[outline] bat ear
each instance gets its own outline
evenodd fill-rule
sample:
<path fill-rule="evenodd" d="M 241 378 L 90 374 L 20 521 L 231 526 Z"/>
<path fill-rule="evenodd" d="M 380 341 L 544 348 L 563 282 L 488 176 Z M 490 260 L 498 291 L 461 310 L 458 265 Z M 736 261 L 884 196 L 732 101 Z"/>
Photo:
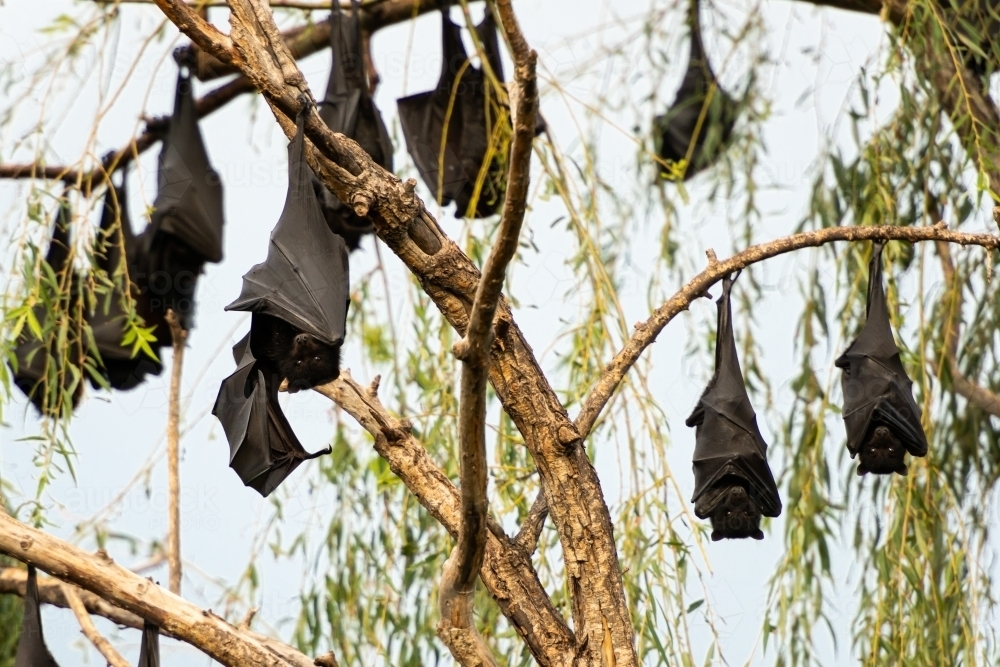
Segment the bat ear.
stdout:
<path fill-rule="evenodd" d="M 907 476 L 908 472 L 908 467 L 904 464 L 900 464 L 900 466 L 894 471 L 898 474 L 902 476 Z"/>
<path fill-rule="evenodd" d="M 859 476 L 863 476 L 869 472 L 870 472 L 868 468 L 866 467 L 864 463 L 860 463 L 857 469 L 857 475 Z"/>
<path fill-rule="evenodd" d="M 763 540 L 764 536 L 761 530 L 758 528 L 751 536 L 753 539 L 758 540 Z"/>
<path fill-rule="evenodd" d="M 714 542 L 722 540 L 724 536 L 723 535 L 720 530 L 713 530 L 711 537 L 711 540 Z"/>

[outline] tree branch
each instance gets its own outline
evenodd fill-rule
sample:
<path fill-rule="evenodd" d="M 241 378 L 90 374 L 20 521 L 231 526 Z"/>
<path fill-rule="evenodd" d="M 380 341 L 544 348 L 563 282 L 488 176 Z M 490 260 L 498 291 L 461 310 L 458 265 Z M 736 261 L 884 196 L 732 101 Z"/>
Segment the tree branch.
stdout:
<path fill-rule="evenodd" d="M 169 590 L 176 595 L 180 595 L 182 575 L 182 564 L 180 552 L 180 536 L 179 481 L 180 399 L 182 374 L 184 354 L 188 332 L 182 328 L 175 312 L 168 309 L 165 318 L 170 328 L 173 348 L 171 378 L 168 407 L 167 438 L 168 482 L 168 521 L 167 554 L 169 573 Z"/>
<path fill-rule="evenodd" d="M 518 532 L 513 541 L 519 547 L 529 556 L 535 551 L 548 514 L 548 505 L 543 491 L 540 490 Z"/>
<path fill-rule="evenodd" d="M 723 261 L 710 261 L 709 267 L 689 281 L 682 289 L 657 309 L 645 322 L 637 324 L 635 333 L 609 364 L 586 398 L 575 423 L 578 430 L 583 437 L 590 433 L 597 419 L 621 381 L 647 347 L 653 343 L 660 332 L 676 315 L 687 309 L 692 302 L 706 293 L 709 288 L 728 274 L 769 258 L 804 248 L 815 247 L 837 241 L 856 241 L 881 239 L 914 242 L 937 240 L 965 245 L 977 245 L 990 250 L 1000 249 L 1000 236 L 988 234 L 971 234 L 952 231 L 940 224 L 926 227 L 867 226 L 863 227 L 835 227 L 788 236 L 770 242 L 752 246 Z"/>
<path fill-rule="evenodd" d="M 941 262 L 946 284 L 955 291 L 956 302 L 946 322 L 943 351 L 955 392 L 964 397 L 973 406 L 1000 418 L 1000 397 L 987 389 L 971 381 L 962 373 L 957 361 L 962 307 L 962 285 L 955 280 L 957 276 L 948 243 L 937 241 L 936 246 Z"/>
<path fill-rule="evenodd" d="M 348 370 L 342 370 L 339 379 L 314 389 L 333 401 L 358 422 L 374 439 L 374 448 L 425 509 L 453 536 L 458 536 L 462 519 L 462 502 L 460 492 L 428 455 L 426 449 L 411 433 L 411 424 L 390 415 L 377 397 L 378 377 L 370 388 L 366 389 L 356 383 Z M 540 666 L 568 666 L 573 664 L 574 636 L 551 602 L 540 583 L 529 559 L 498 528 L 487 533 L 484 558 L 479 574 L 502 612 L 526 643 Z"/>
<path fill-rule="evenodd" d="M 500 297 L 489 378 L 507 414 L 512 418 L 537 464 L 547 495 L 561 500 L 549 509 L 562 544 L 573 607 L 576 646 L 569 654 L 582 665 L 601 665 L 604 643 L 612 645 L 618 667 L 637 665 L 632 626 L 618 560 L 610 514 L 597 476 L 577 432 L 512 317 L 508 302 Z M 453 326 L 463 335 L 481 274 L 469 259 L 445 234 L 414 193 L 416 181 L 403 182 L 374 163 L 355 142 L 331 132 L 314 110 L 306 120 L 306 159 L 325 185 L 357 212 L 373 221 L 376 233 L 420 280 L 424 289 Z M 283 44 L 273 42 L 257 22 L 271 20 L 270 14 L 254 11 L 252 0 L 232 0 L 230 17 L 232 42 L 242 55 L 241 70 L 257 85 L 287 137 L 293 137 L 302 88 L 293 81 L 286 81 L 279 64 L 289 58 Z M 157 0 L 160 5 L 177 0 Z"/>
<path fill-rule="evenodd" d="M 98 632 L 74 587 L 68 584 L 62 584 L 64 596 L 80 625 L 83 633 L 105 659 L 110 667 L 131 667 L 106 639 Z"/>
<path fill-rule="evenodd" d="M 136 574 L 118 565 L 102 550 L 93 555 L 48 534 L 28 526 L 0 511 L 0 552 L 44 571 L 64 581 L 96 594 L 106 601 L 156 625 L 165 633 L 196 647 L 218 662 L 231 667 L 250 665 L 269 667 L 304 667 L 312 664 L 312 660 L 288 646 L 273 642 L 264 642 L 255 634 L 241 631 L 208 610 L 203 610 Z"/>
<path fill-rule="evenodd" d="M 460 390 L 459 428 L 462 516 L 457 543 L 443 569 L 439 601 L 441 617 L 437 632 L 458 662 L 465 667 L 492 666 L 496 664 L 488 647 L 476 629 L 473 615 L 475 583 L 485 555 L 487 511 L 486 406 L 490 346 L 493 342 L 493 323 L 507 268 L 518 247 L 530 179 L 530 166 L 537 100 L 535 70 L 536 54 L 527 47 L 509 0 L 497 0 L 503 27 L 515 48 L 515 74 L 511 89 L 517 107 L 513 109 L 514 131 L 505 201 L 497 237 L 488 257 L 473 302 L 465 337 L 455 347 L 455 355 L 462 363 Z"/>

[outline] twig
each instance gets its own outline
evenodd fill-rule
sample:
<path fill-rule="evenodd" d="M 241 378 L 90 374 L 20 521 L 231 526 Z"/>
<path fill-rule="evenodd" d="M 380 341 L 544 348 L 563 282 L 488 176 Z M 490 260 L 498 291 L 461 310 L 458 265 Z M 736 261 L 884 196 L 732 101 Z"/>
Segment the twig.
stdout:
<path fill-rule="evenodd" d="M 174 310 L 168 310 L 165 318 L 170 327 L 173 348 L 171 380 L 168 411 L 167 438 L 168 484 L 168 521 L 167 556 L 169 571 L 169 591 L 180 596 L 182 575 L 180 549 L 179 468 L 179 450 L 180 396 L 184 353 L 188 332 L 182 328 Z"/>
<path fill-rule="evenodd" d="M 548 505 L 543 491 L 540 490 L 521 526 L 520 530 L 513 540 L 515 544 L 521 548 L 529 557 L 535 551 L 548 514 Z"/>
<path fill-rule="evenodd" d="M 836 241 L 895 240 L 913 242 L 934 241 L 981 246 L 990 250 L 1000 248 L 1000 236 L 988 234 L 971 234 L 952 231 L 941 225 L 922 227 L 870 226 L 835 227 L 783 237 L 773 241 L 753 246 L 725 260 L 718 261 L 692 279 L 678 292 L 662 305 L 644 322 L 636 325 L 636 330 L 626 344 L 606 367 L 603 374 L 590 391 L 575 422 L 582 437 L 586 437 L 617 387 L 645 349 L 654 342 L 661 330 L 675 317 L 726 275 L 772 257 L 808 247 L 815 247 Z"/>
<path fill-rule="evenodd" d="M 0 552 L 37 568 L 67 583 L 75 585 L 100 597 L 110 604 L 136 615 L 158 626 L 162 632 L 194 646 L 215 660 L 229 667 L 259 666 L 264 667 L 309 667 L 313 661 L 289 646 L 274 642 L 266 642 L 253 633 L 242 632 L 209 610 L 204 610 L 117 564 L 102 550 L 93 555 L 42 531 L 24 524 L 0 511 Z"/>
<path fill-rule="evenodd" d="M 459 417 L 459 435 L 462 518 L 457 543 L 443 569 L 439 602 L 441 617 L 437 631 L 459 664 L 469 667 L 496 665 L 491 652 L 476 629 L 473 616 L 475 584 L 485 553 L 488 504 L 485 423 L 490 348 L 494 339 L 493 324 L 508 265 L 516 253 L 525 212 L 530 176 L 530 163 L 537 105 L 535 72 L 536 54 L 529 50 L 518 25 L 509 0 L 500 0 L 497 5 L 504 29 L 511 43 L 515 62 L 515 75 L 511 90 L 514 131 L 505 201 L 497 238 L 486 261 L 472 306 L 466 335 L 455 347 L 455 355 L 462 363 Z"/>
<path fill-rule="evenodd" d="M 331 2 L 324 0 L 269 0 L 269 5 L 273 8 L 285 8 L 324 11 L 330 11 Z M 185 0 L 186 4 L 196 9 L 216 7 L 228 7 L 227 0 Z M 153 0 L 92 0 L 99 4 L 154 4 Z M 368 0 L 365 4 L 376 4 L 385 0 Z M 341 7 L 349 10 L 352 4 L 341 2 Z"/>
<path fill-rule="evenodd" d="M 64 596 L 77 619 L 84 634 L 105 659 L 110 667 L 132 667 L 98 631 L 94 625 L 82 601 L 73 586 L 69 584 L 62 584 Z"/>

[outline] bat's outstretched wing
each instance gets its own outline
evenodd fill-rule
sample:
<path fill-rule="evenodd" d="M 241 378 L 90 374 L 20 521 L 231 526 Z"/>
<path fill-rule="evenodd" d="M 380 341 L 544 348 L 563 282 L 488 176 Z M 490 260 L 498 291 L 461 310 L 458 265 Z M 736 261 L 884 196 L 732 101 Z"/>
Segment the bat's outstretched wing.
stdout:
<path fill-rule="evenodd" d="M 136 667 L 160 667 L 159 642 L 159 628 L 145 620 L 143 629 L 143 633 L 141 642 L 139 660 Z"/>
<path fill-rule="evenodd" d="M 289 146 L 289 185 L 284 208 L 277 224 L 272 232 L 265 261 L 252 267 L 244 276 L 241 295 L 225 309 L 267 314 L 280 319 L 330 345 L 340 345 L 345 337 L 349 284 L 348 253 L 344 240 L 329 229 L 322 215 L 312 182 L 312 174 L 304 156 L 304 124 L 305 114 L 304 110 L 297 119 L 297 134 Z"/>
<path fill-rule="evenodd" d="M 37 586 L 37 575 L 34 566 L 28 566 L 27 588 L 25 598 L 22 625 L 13 667 L 58 667 L 56 662 L 45 645 L 41 620 Z"/>
<path fill-rule="evenodd" d="M 195 107 L 190 74 L 183 65 L 178 72 L 174 110 L 159 158 L 158 189 L 150 224 L 152 233 L 145 235 L 147 252 L 159 232 L 171 234 L 189 247 L 206 261 L 219 262 L 223 257 L 223 232 L 224 220 L 222 183 L 218 174 L 211 166 L 199 126 Z"/>
<path fill-rule="evenodd" d="M 847 445 L 852 457 L 860 451 L 870 428 L 875 424 L 887 426 L 913 456 L 925 456 L 928 450 L 928 444 L 921 423 L 921 412 L 912 395 L 912 383 L 904 369 L 892 332 L 882 279 L 882 242 L 875 242 L 869 266 L 869 280 L 866 324 L 857 338 L 834 364 L 843 370 L 842 387 L 844 398 L 843 416 L 848 436 Z"/>
<path fill-rule="evenodd" d="M 659 155 L 663 160 L 678 162 L 684 159 L 689 161 L 684 174 L 685 181 L 713 163 L 731 134 L 738 111 L 738 105 L 718 84 L 704 48 L 700 25 L 698 0 L 691 0 L 689 19 L 691 30 L 689 57 L 687 68 L 674 102 L 665 114 L 657 117 L 654 122 L 657 131 L 659 144 Z"/>
<path fill-rule="evenodd" d="M 695 490 L 691 502 L 696 502 L 725 476 L 733 475 L 746 481 L 752 494 L 766 516 L 779 516 L 781 509 L 781 500 L 766 457 L 767 447 L 759 431 L 755 414 L 747 393 L 741 371 L 733 334 L 730 298 L 732 279 L 728 277 L 723 282 L 723 293 L 717 303 L 718 319 L 716 346 L 716 366 L 714 375 L 686 424 L 697 429 L 693 463 L 695 479 Z"/>

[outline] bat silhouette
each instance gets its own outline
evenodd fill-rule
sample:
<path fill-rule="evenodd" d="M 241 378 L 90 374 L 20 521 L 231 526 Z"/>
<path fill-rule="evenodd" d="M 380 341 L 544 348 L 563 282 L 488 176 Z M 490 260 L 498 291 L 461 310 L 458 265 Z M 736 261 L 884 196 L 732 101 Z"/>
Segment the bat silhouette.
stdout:
<path fill-rule="evenodd" d="M 37 339 L 26 324 L 14 350 L 17 368 L 13 375 L 14 383 L 30 400 L 41 414 L 54 414 L 56 407 L 49 404 L 52 398 L 50 386 L 61 382 L 62 390 L 71 392 L 69 398 L 71 408 L 75 409 L 82 395 L 83 385 L 72 371 L 80 369 L 78 365 L 83 356 L 83 350 L 75 326 L 68 326 L 65 341 L 72 348 L 65 354 L 57 349 L 58 340 L 53 339 L 46 343 Z M 71 213 L 67 203 L 62 201 L 56 214 L 51 239 L 44 260 L 54 275 L 59 290 L 69 289 L 69 296 L 59 294 L 58 299 L 69 298 L 69 304 L 58 309 L 66 313 L 73 313 L 79 298 L 79 288 L 78 277 L 74 274 L 67 278 L 67 272 L 74 272 L 70 260 L 70 227 Z M 45 304 L 34 306 L 34 315 L 40 324 L 43 331 L 57 327 L 58 323 L 53 322 L 51 327 L 47 326 L 50 318 L 60 316 L 49 311 Z"/>
<path fill-rule="evenodd" d="M 147 375 L 159 375 L 162 370 L 162 365 L 141 351 L 133 357 L 131 347 L 122 346 L 128 314 L 123 306 L 124 290 L 128 283 L 125 276 L 116 276 L 124 267 L 132 263 L 128 259 L 136 253 L 136 242 L 128 213 L 123 179 L 122 187 L 109 185 L 104 200 L 99 236 L 95 248 L 96 266 L 105 272 L 116 285 L 109 295 L 100 295 L 94 308 L 87 318 L 91 328 L 94 343 L 100 356 L 99 370 L 113 390 L 129 390 L 141 384 Z M 96 389 L 102 386 L 92 377 L 91 384 Z M 158 349 L 162 343 L 152 345 Z"/>
<path fill-rule="evenodd" d="M 193 322 L 194 298 L 197 280 L 206 262 L 221 262 L 223 255 L 222 247 L 224 222 L 222 185 L 219 175 L 211 166 L 198 123 L 188 65 L 182 63 L 178 73 L 174 109 L 159 157 L 158 188 L 150 223 L 139 237 L 134 280 L 139 288 L 138 311 L 149 326 L 156 326 L 156 336 L 162 341 L 170 341 L 170 331 L 164 319 L 169 308 L 176 313 L 184 330 L 190 329 Z"/>
<path fill-rule="evenodd" d="M 144 620 L 143 633 L 140 648 L 140 656 L 136 667 L 160 667 L 159 646 L 159 631 L 158 627 Z"/>
<path fill-rule="evenodd" d="M 324 220 L 312 183 L 312 173 L 304 157 L 304 122 L 307 104 L 297 117 L 297 132 L 289 147 L 289 186 L 283 211 L 271 235 L 266 260 L 252 267 L 243 277 L 242 293 L 225 309 L 252 312 L 251 345 L 254 357 L 267 365 L 270 372 L 288 381 L 288 391 L 294 392 L 332 381 L 339 376 L 340 349 L 345 338 L 349 291 L 348 251 L 344 239 L 331 231 Z"/>
<path fill-rule="evenodd" d="M 393 170 L 393 147 L 380 112 L 371 96 L 362 50 L 358 0 L 352 0 L 352 12 L 345 18 L 338 0 L 332 0 L 330 44 L 332 57 L 331 71 L 324 99 L 318 113 L 332 131 L 341 133 L 357 142 L 377 164 L 389 171 Z M 314 183 L 324 216 L 332 231 L 344 238 L 350 251 L 358 249 L 361 237 L 375 230 L 367 218 L 356 215 L 351 207 L 344 204 L 316 178 Z"/>
<path fill-rule="evenodd" d="M 509 122 L 509 116 L 495 113 L 500 108 L 481 68 L 471 65 L 462 41 L 460 27 L 452 22 L 446 7 L 441 10 L 443 63 L 438 85 L 432 90 L 397 100 L 399 116 L 407 148 L 424 182 L 442 205 L 455 201 L 457 216 L 485 217 L 496 213 L 502 204 L 505 176 L 501 162 L 496 156 L 488 157 L 491 136 L 497 122 Z M 498 80 L 504 80 L 494 17 L 488 8 L 484 18 L 476 28 L 486 59 Z M 487 171 L 474 207 L 470 209 L 470 204 L 477 195 L 477 183 L 484 165 Z"/>
<path fill-rule="evenodd" d="M 718 318 L 715 357 L 715 373 L 685 425 L 696 428 L 696 441 L 693 458 L 695 489 L 692 499 L 697 517 L 710 519 L 713 527 L 712 540 L 745 538 L 764 539 L 759 526 L 762 516 L 777 517 L 781 511 L 781 500 L 766 457 L 767 445 L 760 434 L 755 414 L 745 387 L 734 339 L 730 298 L 734 278 L 726 277 L 723 281 L 722 295 L 717 302 Z"/>
<path fill-rule="evenodd" d="M 883 285 L 881 256 L 884 242 L 874 242 L 870 263 L 865 325 L 858 337 L 834 363 L 842 372 L 842 388 L 844 396 L 843 417 L 847 432 L 847 446 L 852 458 L 859 457 L 858 474 L 908 474 L 904 459 L 906 451 L 915 456 L 926 456 L 928 445 L 921 423 L 921 412 L 912 395 L 912 383 L 905 371 L 892 333 Z"/>
<path fill-rule="evenodd" d="M 29 564 L 21 630 L 14 662 L 14 667 L 59 667 L 47 648 L 44 639 L 40 613 L 37 584 L 37 574 L 35 568 Z"/>
<path fill-rule="evenodd" d="M 222 382 L 213 412 L 222 424 L 230 446 L 230 467 L 236 471 L 245 485 L 253 488 L 266 498 L 301 462 L 331 452 L 330 447 L 311 455 L 302 447 L 281 409 L 277 399 L 277 378 L 265 364 L 255 358 L 252 351 L 252 334 L 248 334 L 232 348 L 238 365 L 236 371 Z"/>
<path fill-rule="evenodd" d="M 674 102 L 665 114 L 656 117 L 654 121 L 659 145 L 658 154 L 662 160 L 674 163 L 687 159 L 687 165 L 683 173 L 683 180 L 689 179 L 715 162 L 731 134 L 738 112 L 738 105 L 719 85 L 706 54 L 701 33 L 698 0 L 691 0 L 689 11 L 690 47 L 687 68 Z M 660 163 L 660 173 L 668 173 L 667 167 Z"/>

